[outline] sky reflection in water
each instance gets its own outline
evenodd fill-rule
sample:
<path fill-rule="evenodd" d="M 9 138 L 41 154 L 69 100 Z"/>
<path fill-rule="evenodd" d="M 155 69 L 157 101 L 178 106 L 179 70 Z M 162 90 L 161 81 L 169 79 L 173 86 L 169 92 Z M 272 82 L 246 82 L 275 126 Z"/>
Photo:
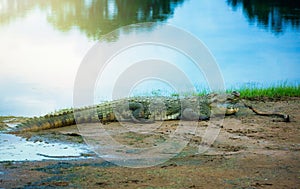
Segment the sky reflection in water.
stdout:
<path fill-rule="evenodd" d="M 150 0 L 142 1 L 99 0 L 68 0 L 64 1 L 54 0 L 49 1 L 29 0 L 16 1 L 0 0 L 0 84 L 1 88 L 0 99 L 0 115 L 24 115 L 28 116 L 39 115 L 58 109 L 72 106 L 73 85 L 77 70 L 85 54 L 102 35 L 129 24 L 150 21 L 159 24 L 169 23 L 190 32 L 204 42 L 215 57 L 224 77 L 224 81 L 227 87 L 253 82 L 263 83 L 265 85 L 276 82 L 285 81 L 296 83 L 300 81 L 299 73 L 300 53 L 299 11 L 295 13 L 295 18 L 284 20 L 278 30 L 278 24 L 266 23 L 261 21 L 259 13 L 252 12 L 245 6 L 243 1 L 232 1 L 222 2 L 214 0 L 196 1 L 172 0 L 157 4 Z M 199 88 L 206 85 L 204 76 L 199 76 L 190 69 L 189 60 L 175 56 L 174 62 L 182 65 L 191 78 L 203 78 L 195 80 Z M 150 32 L 156 28 L 135 28 L 136 31 L 140 30 Z M 140 91 L 152 88 L 146 85 L 146 87 L 141 86 Z M 279 19 L 285 15 L 280 9 L 275 9 L 282 15 Z M 134 31 L 123 31 L 121 35 L 125 35 Z M 253 1 L 253 6 L 260 7 L 258 2 Z M 112 41 L 117 40 L 119 36 L 115 36 Z M 102 94 L 97 97 L 102 98 L 106 94 Z"/>

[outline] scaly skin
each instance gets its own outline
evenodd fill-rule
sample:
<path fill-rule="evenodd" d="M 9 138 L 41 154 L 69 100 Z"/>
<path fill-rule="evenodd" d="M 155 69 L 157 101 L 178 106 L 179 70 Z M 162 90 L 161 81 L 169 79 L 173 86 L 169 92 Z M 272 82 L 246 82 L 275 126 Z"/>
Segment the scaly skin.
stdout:
<path fill-rule="evenodd" d="M 105 123 L 119 121 L 127 121 L 145 123 L 161 120 L 163 121 L 180 119 L 189 120 L 202 120 L 209 119 L 212 113 L 215 114 L 224 114 L 228 115 L 236 113 L 239 110 L 234 106 L 238 101 L 239 93 L 235 92 L 231 94 L 212 94 L 204 96 L 196 96 L 183 98 L 173 97 L 135 97 L 117 100 L 100 104 L 95 106 L 76 109 L 67 109 L 54 113 L 39 117 L 32 118 L 26 122 L 18 125 L 16 129 L 9 133 L 31 132 L 73 125 L 83 123 L 100 122 Z"/>

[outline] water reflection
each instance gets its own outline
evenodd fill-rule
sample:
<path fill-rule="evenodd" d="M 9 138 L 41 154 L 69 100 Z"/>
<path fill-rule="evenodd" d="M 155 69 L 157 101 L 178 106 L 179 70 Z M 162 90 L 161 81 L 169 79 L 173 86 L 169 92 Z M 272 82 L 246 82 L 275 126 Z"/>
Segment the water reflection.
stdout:
<path fill-rule="evenodd" d="M 291 1 L 272 3 L 268 0 L 261 2 L 255 1 L 229 0 L 225 1 L 213 0 L 200 1 L 195 0 L 45 0 L 0 0 L 0 89 L 0 115 L 38 116 L 55 110 L 72 106 L 73 88 L 75 77 L 81 62 L 87 52 L 102 35 L 125 25 L 148 21 L 155 22 L 150 28 L 131 27 L 128 31 L 122 31 L 109 40 L 114 40 L 124 35 L 157 31 L 159 23 L 168 23 L 188 31 L 203 41 L 215 56 L 223 74 L 225 83 L 229 88 L 236 83 L 256 82 L 267 83 L 275 83 L 279 81 L 299 82 L 300 39 L 299 34 L 299 6 Z M 190 68 L 191 62 L 177 56 L 170 56 L 170 62 L 182 65 L 191 78 L 201 79 L 194 70 Z M 228 5 L 236 9 L 241 6 L 250 21 L 268 30 L 260 29 L 253 25 L 249 26 L 243 15 L 242 11 L 233 14 Z M 131 59 L 123 59 L 119 63 L 126 65 Z M 152 53 L 156 55 L 169 56 L 159 49 L 160 53 Z M 150 90 L 155 87 L 163 88 L 154 83 Z M 132 57 L 136 57 L 137 52 L 132 52 Z M 143 50 L 147 54 L 150 50 Z M 269 30 L 277 35 L 271 34 Z M 142 57 L 142 53 L 137 53 Z M 201 84 L 199 90 L 203 88 Z"/>
<path fill-rule="evenodd" d="M 63 0 L 49 0 L 45 1 L 37 0 L 0 0 L 0 52 L 5 52 L 0 54 L 0 88 L 2 89 L 0 95 L 0 115 L 24 115 L 22 116 L 42 115 L 53 110 L 72 106 L 72 94 L 74 81 L 80 62 L 89 48 L 103 35 L 125 25 L 148 21 L 156 23 L 150 28 L 134 28 L 130 31 L 122 31 L 121 35 L 125 35 L 133 30 L 142 32 L 154 29 L 156 25 L 162 22 L 167 22 L 167 19 L 173 16 L 176 7 L 180 6 L 185 0 Z M 113 38 L 107 39 L 112 41 L 120 37 L 114 34 Z"/>
<path fill-rule="evenodd" d="M 2 0 L 0 6 L 0 24 L 7 24 L 15 19 L 23 17 L 30 11 L 38 8 L 47 13 L 47 21 L 53 25 L 57 29 L 63 31 L 69 31 L 75 28 L 86 34 L 90 38 L 94 40 L 100 39 L 101 35 L 106 34 L 122 26 L 143 22 L 162 22 L 172 16 L 176 7 L 184 2 L 184 0 L 106 0 L 50 0 L 46 1 L 34 0 Z"/>
<path fill-rule="evenodd" d="M 227 0 L 228 4 L 233 7 L 234 10 L 241 6 L 243 9 L 244 13 L 251 24 L 256 24 L 260 27 L 262 27 L 267 30 L 271 30 L 273 33 L 278 34 L 284 32 L 285 28 L 290 25 L 292 29 L 299 30 L 300 28 L 300 5 L 299 1 L 291 0 L 275 0 L 277 1 L 269 0 L 262 1 L 260 0 Z"/>

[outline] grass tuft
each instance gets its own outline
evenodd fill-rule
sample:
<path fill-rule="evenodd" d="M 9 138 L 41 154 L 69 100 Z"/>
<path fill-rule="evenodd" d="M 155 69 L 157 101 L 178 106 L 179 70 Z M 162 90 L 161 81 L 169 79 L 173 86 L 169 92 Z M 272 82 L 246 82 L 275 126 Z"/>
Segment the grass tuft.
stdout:
<path fill-rule="evenodd" d="M 233 91 L 237 91 L 241 94 L 241 98 L 255 99 L 256 97 L 257 99 L 264 98 L 272 98 L 293 97 L 300 97 L 300 84 L 296 83 L 282 82 L 278 82 L 273 84 L 268 85 L 257 83 L 248 83 L 241 85 L 239 85 L 230 89 L 226 90 L 226 93 L 230 93 Z M 206 95 L 210 93 L 223 93 L 221 92 L 212 92 L 208 89 L 202 86 L 196 86 L 197 93 L 192 92 L 178 93 L 169 93 L 165 91 L 164 90 L 163 94 L 161 90 L 151 92 L 150 96 L 170 96 L 174 97 L 185 96 L 196 96 L 194 95 L 202 96 Z M 144 95 L 149 97 L 149 93 L 145 93 Z"/>
<path fill-rule="evenodd" d="M 240 87 L 236 89 L 232 89 L 229 91 L 231 91 L 235 90 L 240 92 L 241 96 L 241 98 L 272 98 L 291 97 L 300 97 L 300 85 L 290 85 L 285 82 L 285 83 L 276 84 L 269 86 L 265 87 L 259 86 L 255 84 L 249 85 L 245 85 Z"/>

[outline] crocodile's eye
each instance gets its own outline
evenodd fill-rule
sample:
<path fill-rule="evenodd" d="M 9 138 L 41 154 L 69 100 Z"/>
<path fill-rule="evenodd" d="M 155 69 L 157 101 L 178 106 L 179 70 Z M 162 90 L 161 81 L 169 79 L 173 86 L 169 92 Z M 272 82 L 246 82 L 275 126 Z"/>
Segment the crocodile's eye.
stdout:
<path fill-rule="evenodd" d="M 232 91 L 234 92 L 230 93 L 236 97 L 240 97 L 240 93 L 236 91 Z"/>

